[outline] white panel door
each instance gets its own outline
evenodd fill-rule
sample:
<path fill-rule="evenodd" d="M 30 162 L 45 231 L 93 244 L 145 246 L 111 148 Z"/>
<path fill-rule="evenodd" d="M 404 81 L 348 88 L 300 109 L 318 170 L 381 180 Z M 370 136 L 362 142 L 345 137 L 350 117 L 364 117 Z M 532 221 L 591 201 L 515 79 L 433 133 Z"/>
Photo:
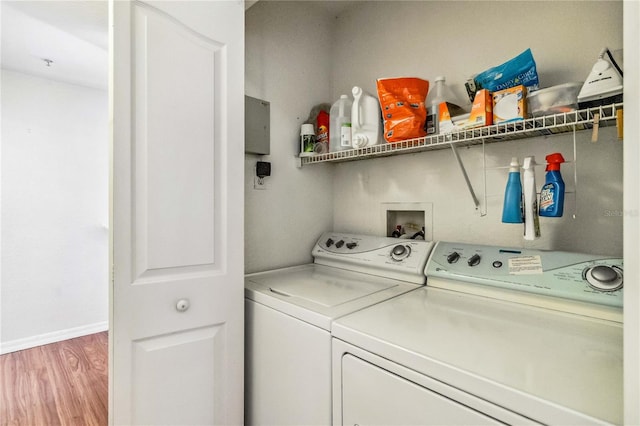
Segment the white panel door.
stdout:
<path fill-rule="evenodd" d="M 243 420 L 243 278 L 244 6 L 242 1 L 110 1 L 111 44 L 112 194 L 112 253 L 113 273 L 110 332 L 110 424 L 241 424 Z"/>

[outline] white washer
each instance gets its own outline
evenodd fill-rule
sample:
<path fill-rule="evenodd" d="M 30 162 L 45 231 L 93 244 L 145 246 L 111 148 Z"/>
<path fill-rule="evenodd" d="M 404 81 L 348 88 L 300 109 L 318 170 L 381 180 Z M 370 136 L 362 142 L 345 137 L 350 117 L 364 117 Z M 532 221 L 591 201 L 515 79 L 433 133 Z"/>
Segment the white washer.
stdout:
<path fill-rule="evenodd" d="M 245 279 L 246 356 L 245 363 L 245 424 L 252 425 L 326 425 L 331 423 L 331 333 L 332 320 L 418 288 L 425 284 L 424 268 L 433 244 L 431 242 L 339 233 L 324 233 L 313 248 L 314 263 L 300 266 L 247 275 Z"/>
<path fill-rule="evenodd" d="M 439 242 L 433 250 L 426 269 L 427 286 L 364 310 L 341 318 L 334 323 L 333 366 L 334 424 L 426 425 L 431 424 L 621 424 L 623 420 L 622 260 L 582 254 L 512 249 Z"/>

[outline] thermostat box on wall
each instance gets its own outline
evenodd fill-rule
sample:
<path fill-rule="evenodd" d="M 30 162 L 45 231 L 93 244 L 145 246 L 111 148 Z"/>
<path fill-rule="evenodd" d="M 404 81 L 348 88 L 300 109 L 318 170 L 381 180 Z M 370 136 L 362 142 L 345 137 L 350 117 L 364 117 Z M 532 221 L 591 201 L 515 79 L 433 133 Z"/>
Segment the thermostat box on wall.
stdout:
<path fill-rule="evenodd" d="M 270 103 L 266 101 L 255 98 L 249 96 L 245 96 L 245 153 L 250 153 L 255 154 L 266 155 L 270 154 Z"/>

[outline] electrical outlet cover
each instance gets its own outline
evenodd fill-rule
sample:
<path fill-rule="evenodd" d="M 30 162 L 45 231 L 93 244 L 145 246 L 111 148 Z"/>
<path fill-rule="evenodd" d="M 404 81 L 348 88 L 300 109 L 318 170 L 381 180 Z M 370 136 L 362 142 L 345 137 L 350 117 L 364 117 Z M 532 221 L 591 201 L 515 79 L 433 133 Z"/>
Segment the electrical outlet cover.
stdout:
<path fill-rule="evenodd" d="M 254 189 L 257 190 L 263 190 L 267 189 L 266 184 L 266 179 L 262 178 L 262 179 L 257 176 L 254 176 Z"/>

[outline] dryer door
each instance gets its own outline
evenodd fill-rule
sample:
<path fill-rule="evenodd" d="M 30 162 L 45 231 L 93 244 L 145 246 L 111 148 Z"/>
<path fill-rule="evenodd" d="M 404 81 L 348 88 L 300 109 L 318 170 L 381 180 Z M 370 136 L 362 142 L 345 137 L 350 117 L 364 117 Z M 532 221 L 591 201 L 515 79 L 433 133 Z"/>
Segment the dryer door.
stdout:
<path fill-rule="evenodd" d="M 342 359 L 342 425 L 349 425 L 472 425 L 493 425 L 504 424 L 494 419 L 431 390 L 360 359 L 347 353 Z"/>

